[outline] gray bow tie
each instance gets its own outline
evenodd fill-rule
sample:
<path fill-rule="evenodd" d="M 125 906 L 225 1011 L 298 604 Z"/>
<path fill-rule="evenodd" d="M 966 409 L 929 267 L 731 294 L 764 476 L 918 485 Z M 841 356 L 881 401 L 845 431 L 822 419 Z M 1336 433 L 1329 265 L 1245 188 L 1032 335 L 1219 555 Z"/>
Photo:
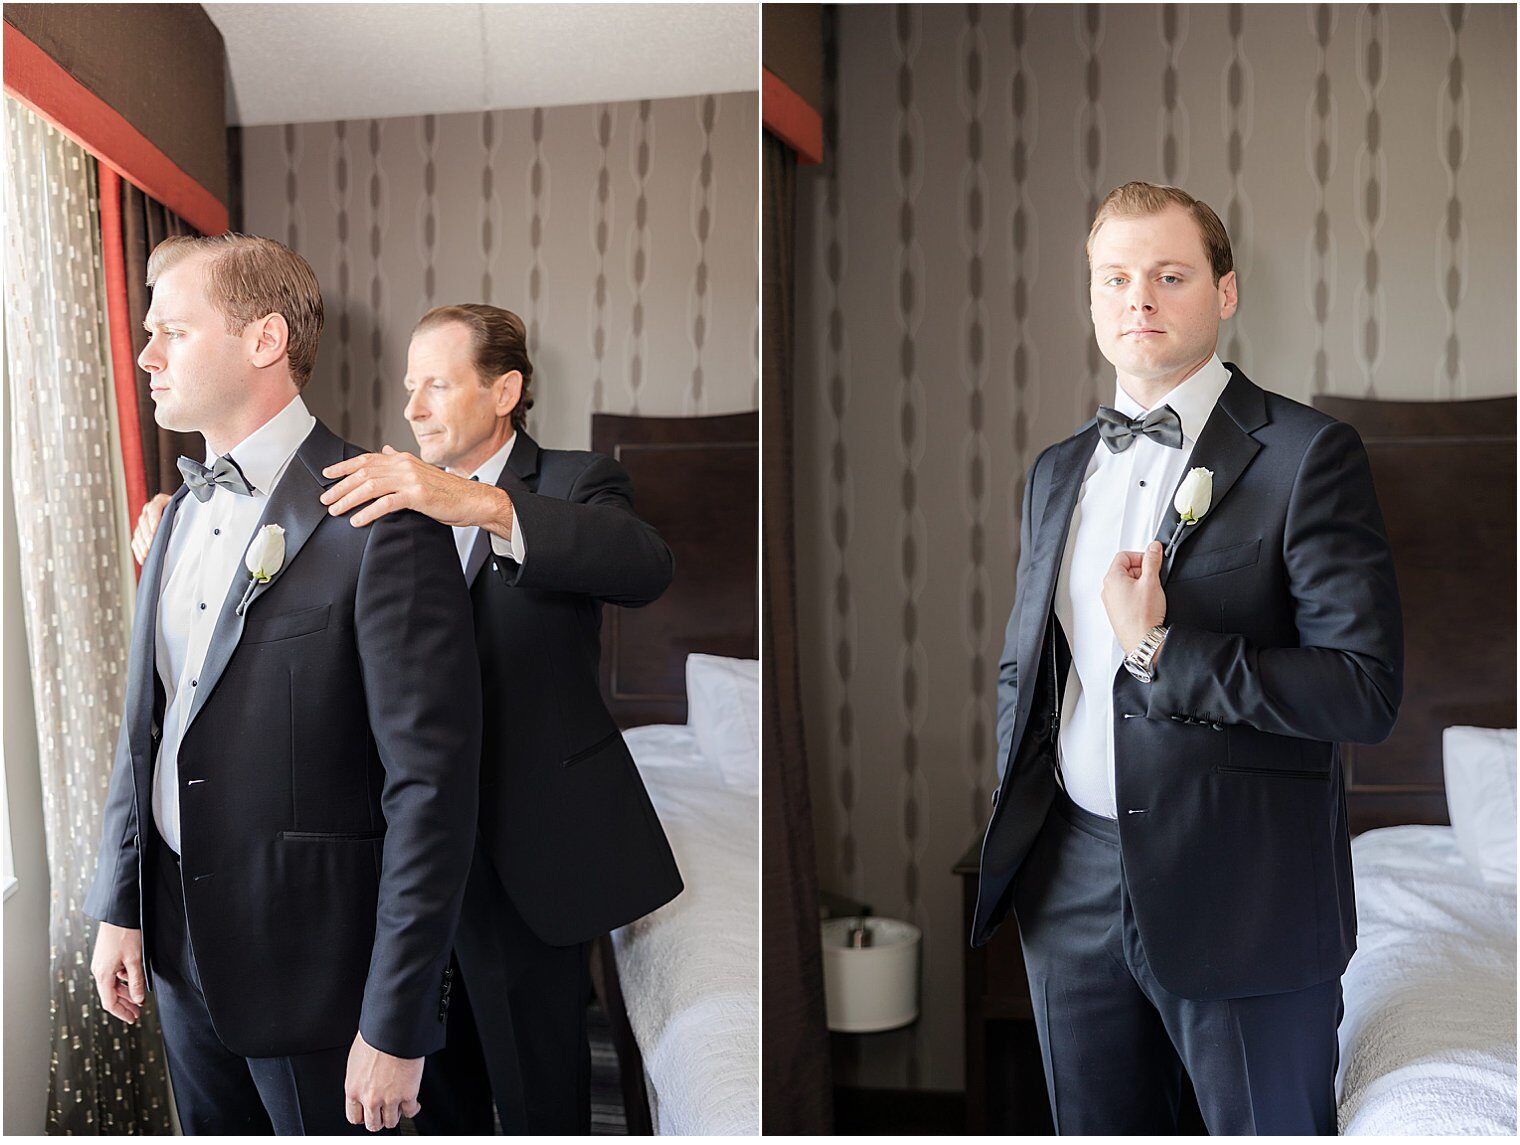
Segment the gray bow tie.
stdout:
<path fill-rule="evenodd" d="M 1169 405 L 1163 405 L 1147 412 L 1143 417 L 1132 419 L 1110 407 L 1099 407 L 1097 414 L 1100 437 L 1113 453 L 1122 452 L 1130 447 L 1137 436 L 1146 436 L 1164 446 L 1181 449 L 1183 442 L 1183 434 L 1179 416 Z"/>
<path fill-rule="evenodd" d="M 229 454 L 218 458 L 213 466 L 207 467 L 185 456 L 179 457 L 177 464 L 191 493 L 202 503 L 210 499 L 216 486 L 224 487 L 237 494 L 251 496 L 253 491 L 237 464 Z"/>

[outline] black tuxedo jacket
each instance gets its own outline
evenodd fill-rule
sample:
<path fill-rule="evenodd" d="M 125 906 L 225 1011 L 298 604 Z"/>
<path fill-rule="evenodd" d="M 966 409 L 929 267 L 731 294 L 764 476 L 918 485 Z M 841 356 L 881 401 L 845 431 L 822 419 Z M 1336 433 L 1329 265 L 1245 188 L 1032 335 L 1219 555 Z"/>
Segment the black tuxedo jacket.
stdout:
<path fill-rule="evenodd" d="M 635 515 L 627 472 L 609 457 L 587 452 L 545 450 L 520 430 L 498 484 L 510 497 L 526 548 L 523 565 L 494 553 L 483 530 L 466 563 L 485 706 L 482 736 L 480 830 L 503 885 L 528 926 L 546 943 L 562 946 L 587 941 L 651 912 L 676 896 L 683 886 L 673 855 L 630 753 L 602 697 L 599 681 L 601 603 L 635 607 L 652 602 L 670 585 L 673 556 L 654 529 Z"/>
<path fill-rule="evenodd" d="M 1195 999 L 1292 991 L 1340 975 L 1355 948 L 1355 922 L 1346 806 L 1336 742 L 1379 743 L 1392 731 L 1402 693 L 1402 621 L 1390 550 L 1363 445 L 1352 427 L 1258 386 L 1228 362 L 1232 376 L 1198 439 L 1187 467 L 1213 470 L 1213 504 L 1200 522 L 1187 528 L 1162 571 L 1170 632 L 1149 685 L 1119 668 L 1113 680 L 1117 806 L 1123 873 L 1142 943 L 1158 980 L 1171 992 Z M 985 943 L 1008 911 L 1013 880 L 1052 802 L 1060 691 L 1069 659 L 1052 610 L 1053 591 L 1082 477 L 1100 439 L 1095 419 L 1039 456 L 1026 480 L 1015 603 L 1009 619 L 999 682 L 999 756 L 1002 780 L 984 841 L 972 943 Z M 1179 519 L 1171 504 L 1155 536 L 1165 544 Z"/>
<path fill-rule="evenodd" d="M 350 1044 L 357 1030 L 377 1049 L 411 1059 L 443 1046 L 448 989 L 445 973 L 471 856 L 477 797 L 481 700 L 470 610 L 450 529 L 412 512 L 394 513 L 358 530 L 320 504 L 324 467 L 362 452 L 317 422 L 272 492 L 260 523 L 285 527 L 286 555 L 282 568 L 236 616 L 248 577 L 240 570 L 222 603 L 179 754 L 181 857 L 187 922 L 209 1012 L 221 1041 L 243 1057 L 273 1057 Z M 143 930 L 150 974 L 153 934 L 143 926 L 143 887 L 153 885 L 152 783 L 163 703 L 155 663 L 158 602 L 166 555 L 184 488 L 169 503 L 143 569 L 131 646 L 126 705 L 104 817 L 101 861 L 83 910 L 93 918 Z"/>

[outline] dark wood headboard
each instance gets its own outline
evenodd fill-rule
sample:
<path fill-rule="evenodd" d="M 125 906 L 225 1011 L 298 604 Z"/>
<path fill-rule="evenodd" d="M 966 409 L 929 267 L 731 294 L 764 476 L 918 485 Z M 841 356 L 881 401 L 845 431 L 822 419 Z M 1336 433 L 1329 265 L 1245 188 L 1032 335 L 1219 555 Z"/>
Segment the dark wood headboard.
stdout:
<path fill-rule="evenodd" d="M 656 528 L 675 554 L 675 579 L 661 599 L 641 609 L 604 608 L 600 683 L 619 727 L 686 722 L 685 659 L 690 652 L 745 658 L 758 657 L 758 414 L 666 418 L 597 414 L 592 416 L 592 449 L 615 457 L 632 475 L 638 514 Z"/>
<path fill-rule="evenodd" d="M 1386 825 L 1448 822 L 1442 770 L 1441 729 L 1453 725 L 1516 727 L 1516 398 L 1441 402 L 1404 402 L 1317 396 L 1315 407 L 1357 428 L 1366 446 L 1393 553 L 1403 612 L 1405 643 L 1404 692 L 1398 720 L 1391 737 L 1380 745 L 1341 745 L 1352 833 Z"/>

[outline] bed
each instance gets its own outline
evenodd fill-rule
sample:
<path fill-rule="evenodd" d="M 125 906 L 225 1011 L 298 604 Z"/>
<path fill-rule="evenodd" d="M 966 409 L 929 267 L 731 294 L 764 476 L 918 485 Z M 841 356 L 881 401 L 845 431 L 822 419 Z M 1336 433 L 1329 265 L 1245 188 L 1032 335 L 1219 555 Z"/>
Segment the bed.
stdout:
<path fill-rule="evenodd" d="M 1458 850 L 1450 826 L 1408 825 L 1371 830 L 1352 841 L 1358 910 L 1358 949 L 1341 982 L 1348 1006 L 1340 1028 L 1343 1051 L 1338 1083 L 1341 1134 L 1516 1135 L 1516 901 L 1514 891 L 1483 882 Z"/>
<path fill-rule="evenodd" d="M 1514 883 L 1486 881 L 1462 849 L 1449 812 L 1446 772 L 1443 768 L 1443 732 L 1455 726 L 1508 730 L 1516 727 L 1515 519 L 1515 398 L 1425 403 L 1318 397 L 1314 405 L 1357 428 L 1367 448 L 1394 555 L 1405 622 L 1405 686 L 1398 724 L 1384 744 L 1340 746 L 1347 791 L 1358 920 L 1358 948 L 1343 978 L 1345 1013 L 1340 1027 L 1339 1120 L 1342 1134 L 1516 1134 L 1516 900 Z"/>
<path fill-rule="evenodd" d="M 758 927 L 758 795 L 726 786 L 703 757 L 692 732 L 686 726 L 656 725 L 630 729 L 625 736 L 670 839 L 688 888 L 674 902 L 612 935 L 629 1021 L 638 1041 L 650 1090 L 651 1129 L 660 1134 L 756 1134 L 758 1130 L 758 1012 L 759 990 Z"/>
<path fill-rule="evenodd" d="M 758 724 L 758 702 L 707 699 L 700 713 L 686 685 L 690 657 L 729 665 L 752 664 L 758 652 L 758 414 L 663 419 L 596 414 L 592 422 L 592 449 L 616 457 L 632 475 L 639 513 L 656 527 L 675 553 L 676 580 L 660 600 L 642 610 L 605 609 L 603 622 L 602 687 L 672 844 L 686 888 L 676 900 L 597 943 L 592 975 L 608 1015 L 619 1060 L 629 1134 L 757 1134 L 759 1127 L 758 749 L 734 749 L 719 768 L 699 717 L 720 710 L 736 724 Z"/>

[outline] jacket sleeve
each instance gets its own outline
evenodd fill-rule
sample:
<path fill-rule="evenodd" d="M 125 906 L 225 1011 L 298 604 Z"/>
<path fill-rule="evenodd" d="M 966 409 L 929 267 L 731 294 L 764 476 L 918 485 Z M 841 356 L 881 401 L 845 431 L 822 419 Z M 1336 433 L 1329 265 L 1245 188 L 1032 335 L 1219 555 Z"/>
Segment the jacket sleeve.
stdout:
<path fill-rule="evenodd" d="M 82 911 L 87 917 L 135 930 L 141 926 L 140 874 L 139 857 L 140 834 L 133 788 L 134 778 L 125 721 L 118 739 L 102 820 L 102 837 L 96 874 L 82 906 Z"/>
<path fill-rule="evenodd" d="M 1147 713 L 1149 718 L 1195 715 L 1278 734 L 1332 742 L 1378 743 L 1391 733 L 1402 697 L 1403 638 L 1401 613 L 1391 552 L 1366 453 L 1358 435 L 1349 425 L 1333 421 L 1318 432 L 1305 452 L 1291 490 L 1283 541 L 1283 557 L 1299 640 L 1297 647 L 1261 647 L 1242 637 L 1182 624 L 1172 625 L 1156 664 Z"/>
<path fill-rule="evenodd" d="M 996 763 L 1000 784 L 1007 765 L 1018 705 L 1018 680 L 1017 645 L 1031 555 L 1033 526 L 1031 522 L 1035 474 L 1043 457 L 1043 452 L 1031 468 L 1026 478 L 1019 529 L 1019 554 L 1017 560 L 1014 603 L 1006 626 L 1004 647 L 1000 661 L 997 691 L 997 721 L 998 753 Z"/>
<path fill-rule="evenodd" d="M 406 510 L 382 517 L 370 526 L 356 591 L 355 628 L 368 716 L 384 772 L 381 801 L 386 823 L 374 942 L 360 1019 L 360 1032 L 371 1046 L 401 1058 L 419 1058 L 444 1046 L 447 990 L 445 976 L 476 835 L 481 737 L 481 689 L 472 610 L 449 528 Z"/>
<path fill-rule="evenodd" d="M 576 479 L 568 498 L 541 496 L 520 487 L 509 490 L 516 519 L 523 529 L 527 550 L 523 564 L 499 556 L 491 563 L 510 586 L 581 594 L 626 607 L 641 607 L 660 597 L 673 578 L 673 554 L 654 528 L 638 517 L 634 511 L 631 480 L 625 469 L 610 457 L 597 455 Z"/>

